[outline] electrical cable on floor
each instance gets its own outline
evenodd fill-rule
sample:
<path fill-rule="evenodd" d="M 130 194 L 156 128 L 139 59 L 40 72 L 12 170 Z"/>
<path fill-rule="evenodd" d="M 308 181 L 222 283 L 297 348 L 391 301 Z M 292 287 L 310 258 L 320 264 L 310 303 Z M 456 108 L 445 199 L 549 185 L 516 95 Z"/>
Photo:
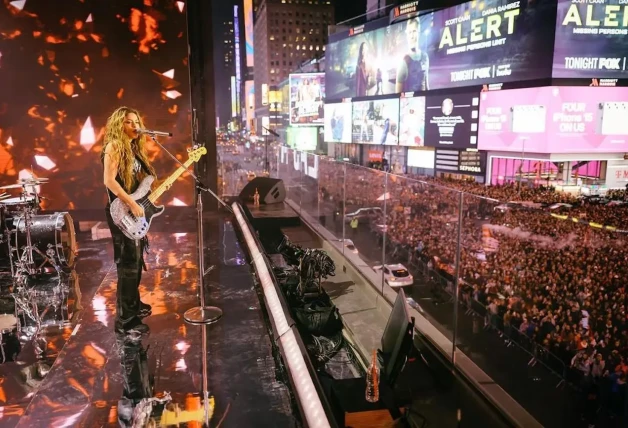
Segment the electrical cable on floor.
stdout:
<path fill-rule="evenodd" d="M 230 410 L 231 405 L 231 401 L 229 401 L 226 408 L 224 413 L 220 420 L 216 426 L 216 428 L 220 428 L 220 427 L 228 414 Z"/>

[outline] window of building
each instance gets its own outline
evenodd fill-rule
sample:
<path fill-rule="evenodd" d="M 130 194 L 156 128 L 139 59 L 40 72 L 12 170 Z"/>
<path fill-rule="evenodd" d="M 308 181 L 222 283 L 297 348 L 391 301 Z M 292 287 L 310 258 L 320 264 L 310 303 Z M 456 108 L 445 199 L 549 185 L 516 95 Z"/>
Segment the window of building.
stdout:
<path fill-rule="evenodd" d="M 274 41 L 275 40 L 275 36 L 273 35 L 271 35 L 270 38 L 271 41 Z"/>

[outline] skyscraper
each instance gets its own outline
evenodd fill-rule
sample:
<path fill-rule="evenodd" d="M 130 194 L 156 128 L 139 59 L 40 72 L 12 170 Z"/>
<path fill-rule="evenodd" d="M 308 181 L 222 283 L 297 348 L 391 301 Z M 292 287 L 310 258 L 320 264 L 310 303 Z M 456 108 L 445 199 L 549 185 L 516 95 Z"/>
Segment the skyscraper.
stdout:
<path fill-rule="evenodd" d="M 243 9 L 241 0 L 236 0 L 232 2 L 216 2 L 212 5 L 214 28 L 214 61 L 216 105 L 216 113 L 220 127 L 226 127 L 230 121 L 235 120 L 235 124 L 239 126 L 241 119 L 242 93 L 246 71 L 244 62 L 246 58 L 245 50 Z"/>
<path fill-rule="evenodd" d="M 327 43 L 327 26 L 335 24 L 334 7 L 331 0 L 259 0 L 257 9 L 254 28 L 255 60 L 255 91 L 256 121 L 258 129 L 258 134 L 261 134 L 262 117 L 268 116 L 268 92 L 271 86 L 275 86 L 288 77 L 291 72 L 310 59 L 324 55 L 325 47 Z"/>

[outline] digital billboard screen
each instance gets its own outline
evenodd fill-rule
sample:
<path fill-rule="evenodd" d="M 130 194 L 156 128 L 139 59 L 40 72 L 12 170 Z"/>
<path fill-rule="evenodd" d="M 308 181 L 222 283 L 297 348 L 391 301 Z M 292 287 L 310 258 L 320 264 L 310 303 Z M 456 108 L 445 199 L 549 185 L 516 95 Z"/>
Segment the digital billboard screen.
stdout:
<path fill-rule="evenodd" d="M 398 145 L 399 98 L 394 99 L 384 99 L 369 101 L 361 101 L 353 102 L 352 117 L 352 142 L 362 144 Z"/>
<path fill-rule="evenodd" d="M 243 8 L 244 8 L 245 36 L 245 40 L 246 62 L 247 67 L 254 67 L 254 29 L 253 6 L 253 0 L 244 0 Z"/>
<path fill-rule="evenodd" d="M 479 111 L 479 93 L 468 93 L 437 95 L 431 95 L 426 98 L 425 127 L 425 145 L 430 147 L 464 149 L 477 148 L 477 134 Z"/>
<path fill-rule="evenodd" d="M 434 169 L 435 159 L 435 152 L 433 149 L 429 150 L 409 149 L 407 156 L 407 166 L 428 169 Z"/>
<path fill-rule="evenodd" d="M 558 0 L 554 55 L 553 60 L 553 76 L 557 78 L 601 78 L 620 79 L 628 77 L 626 60 L 628 56 L 628 11 L 625 6 L 626 0 L 600 0 L 585 2 L 578 0 Z"/>
<path fill-rule="evenodd" d="M 351 102 L 344 102 L 346 103 L 326 104 L 324 106 L 324 136 L 325 142 L 350 143 L 352 142 L 352 106 Z"/>
<path fill-rule="evenodd" d="M 437 149 L 435 156 L 435 168 L 437 171 L 468 175 L 481 176 L 485 174 L 487 156 L 485 152 L 480 152 L 476 150 L 466 150 L 468 151 L 455 150 Z"/>
<path fill-rule="evenodd" d="M 481 93 L 480 109 L 479 149 L 484 150 L 547 153 L 593 153 L 628 152 L 628 106 L 628 88 L 592 87 L 543 87 Z"/>
<path fill-rule="evenodd" d="M 327 99 L 382 95 L 504 82 L 551 78 L 552 44 L 547 42 L 553 38 L 556 15 L 555 1 L 549 0 L 526 2 L 503 0 L 488 0 L 483 2 L 469 2 L 418 17 L 386 27 L 363 32 L 354 31 L 346 38 L 330 43 L 326 50 L 326 69 Z"/>
<path fill-rule="evenodd" d="M 400 100 L 400 120 L 399 145 L 403 146 L 420 147 L 424 146 L 425 132 L 425 108 L 426 98 L 421 97 L 402 97 Z"/>
<path fill-rule="evenodd" d="M 325 97 L 325 73 L 303 73 L 301 74 L 290 74 L 289 78 L 290 94 L 290 121 L 291 125 L 323 125 L 323 118 L 324 114 L 323 101 Z"/>
<path fill-rule="evenodd" d="M 318 141 L 318 127 L 287 127 L 287 145 L 293 149 L 305 151 L 312 151 L 316 150 Z"/>

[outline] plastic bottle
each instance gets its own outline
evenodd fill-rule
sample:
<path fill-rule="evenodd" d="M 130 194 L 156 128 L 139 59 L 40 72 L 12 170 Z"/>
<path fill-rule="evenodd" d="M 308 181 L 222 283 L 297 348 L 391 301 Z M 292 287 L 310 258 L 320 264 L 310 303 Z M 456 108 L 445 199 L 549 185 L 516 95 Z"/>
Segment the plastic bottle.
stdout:
<path fill-rule="evenodd" d="M 379 369 L 377 359 L 377 354 L 376 350 L 373 350 L 372 359 L 367 372 L 366 379 L 366 388 L 365 397 L 368 402 L 374 403 L 379 401 Z"/>

